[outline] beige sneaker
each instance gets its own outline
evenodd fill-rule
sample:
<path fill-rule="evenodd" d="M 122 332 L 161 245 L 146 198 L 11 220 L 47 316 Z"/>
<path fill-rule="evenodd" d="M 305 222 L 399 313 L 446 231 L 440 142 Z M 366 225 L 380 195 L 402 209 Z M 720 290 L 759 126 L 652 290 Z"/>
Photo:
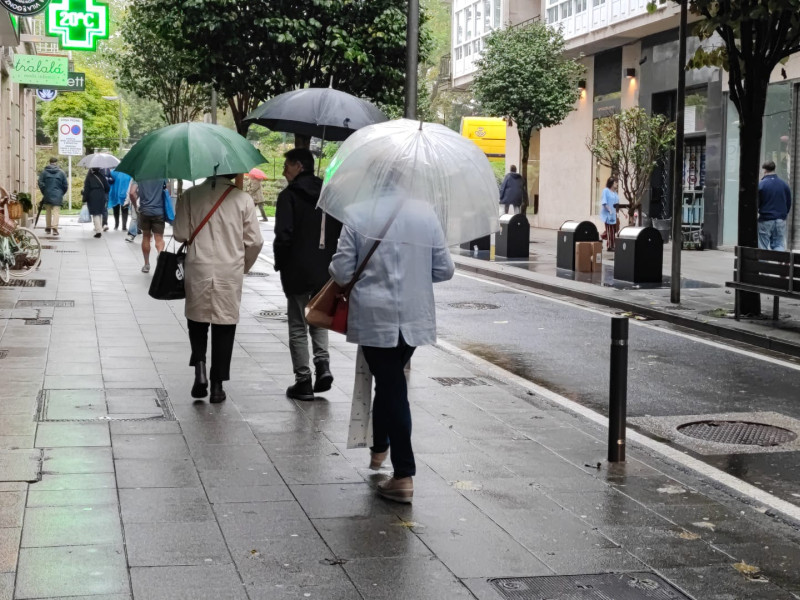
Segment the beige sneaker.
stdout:
<path fill-rule="evenodd" d="M 371 450 L 370 455 L 371 459 L 369 468 L 374 471 L 377 471 L 381 469 L 389 453 L 388 449 L 385 451 L 380 453 L 372 452 Z"/>
<path fill-rule="evenodd" d="M 412 477 L 408 477 L 397 479 L 393 477 L 385 481 L 379 483 L 377 487 L 377 492 L 379 496 L 394 501 L 402 503 L 411 503 L 413 496 L 413 484 Z"/>

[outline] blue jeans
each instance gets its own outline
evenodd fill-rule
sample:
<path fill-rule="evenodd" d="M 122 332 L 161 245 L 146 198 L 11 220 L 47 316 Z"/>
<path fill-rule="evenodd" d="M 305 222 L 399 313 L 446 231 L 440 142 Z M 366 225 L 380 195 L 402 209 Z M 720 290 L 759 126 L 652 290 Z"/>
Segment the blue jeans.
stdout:
<path fill-rule="evenodd" d="M 375 393 L 373 409 L 373 424 L 374 446 L 370 449 L 374 452 L 384 452 L 389 446 L 391 451 L 390 456 L 394 472 L 394 477 L 398 479 L 416 475 L 415 461 L 411 441 L 412 424 L 404 368 L 416 349 L 407 344 L 401 334 L 396 348 L 384 348 L 363 346 L 362 351 L 375 381 Z"/>
<path fill-rule="evenodd" d="M 785 251 L 786 220 L 782 219 L 776 219 L 774 220 L 758 221 L 758 228 L 759 248 L 780 251 Z"/>

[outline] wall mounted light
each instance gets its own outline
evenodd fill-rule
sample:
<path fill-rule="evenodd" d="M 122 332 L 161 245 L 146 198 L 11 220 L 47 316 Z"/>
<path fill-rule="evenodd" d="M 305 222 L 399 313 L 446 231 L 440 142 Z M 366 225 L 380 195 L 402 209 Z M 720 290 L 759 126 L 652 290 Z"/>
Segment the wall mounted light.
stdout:
<path fill-rule="evenodd" d="M 626 78 L 631 79 L 636 77 L 636 69 L 634 68 L 626 68 L 625 70 L 625 74 Z"/>
<path fill-rule="evenodd" d="M 578 89 L 584 91 L 586 90 L 586 83 L 587 85 L 586 79 L 580 79 L 578 82 Z"/>

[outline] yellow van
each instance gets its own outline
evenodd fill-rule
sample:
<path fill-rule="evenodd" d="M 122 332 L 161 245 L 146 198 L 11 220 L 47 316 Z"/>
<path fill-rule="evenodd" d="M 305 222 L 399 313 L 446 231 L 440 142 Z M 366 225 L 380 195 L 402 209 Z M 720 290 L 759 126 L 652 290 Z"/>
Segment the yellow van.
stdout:
<path fill-rule="evenodd" d="M 490 160 L 499 161 L 505 159 L 506 136 L 506 122 L 503 118 L 480 117 L 462 117 L 461 124 L 461 135 L 470 139 L 481 149 Z"/>

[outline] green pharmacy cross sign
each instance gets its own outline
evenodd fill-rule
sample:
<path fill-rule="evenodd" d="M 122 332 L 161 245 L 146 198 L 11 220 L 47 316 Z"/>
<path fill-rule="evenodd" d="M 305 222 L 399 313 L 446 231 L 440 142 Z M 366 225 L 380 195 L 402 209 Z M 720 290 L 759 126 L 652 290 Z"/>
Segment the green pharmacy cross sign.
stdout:
<path fill-rule="evenodd" d="M 109 38 L 109 5 L 94 0 L 52 0 L 45 11 L 45 24 L 47 35 L 60 38 L 60 48 L 68 50 L 95 51 L 99 40 Z"/>

